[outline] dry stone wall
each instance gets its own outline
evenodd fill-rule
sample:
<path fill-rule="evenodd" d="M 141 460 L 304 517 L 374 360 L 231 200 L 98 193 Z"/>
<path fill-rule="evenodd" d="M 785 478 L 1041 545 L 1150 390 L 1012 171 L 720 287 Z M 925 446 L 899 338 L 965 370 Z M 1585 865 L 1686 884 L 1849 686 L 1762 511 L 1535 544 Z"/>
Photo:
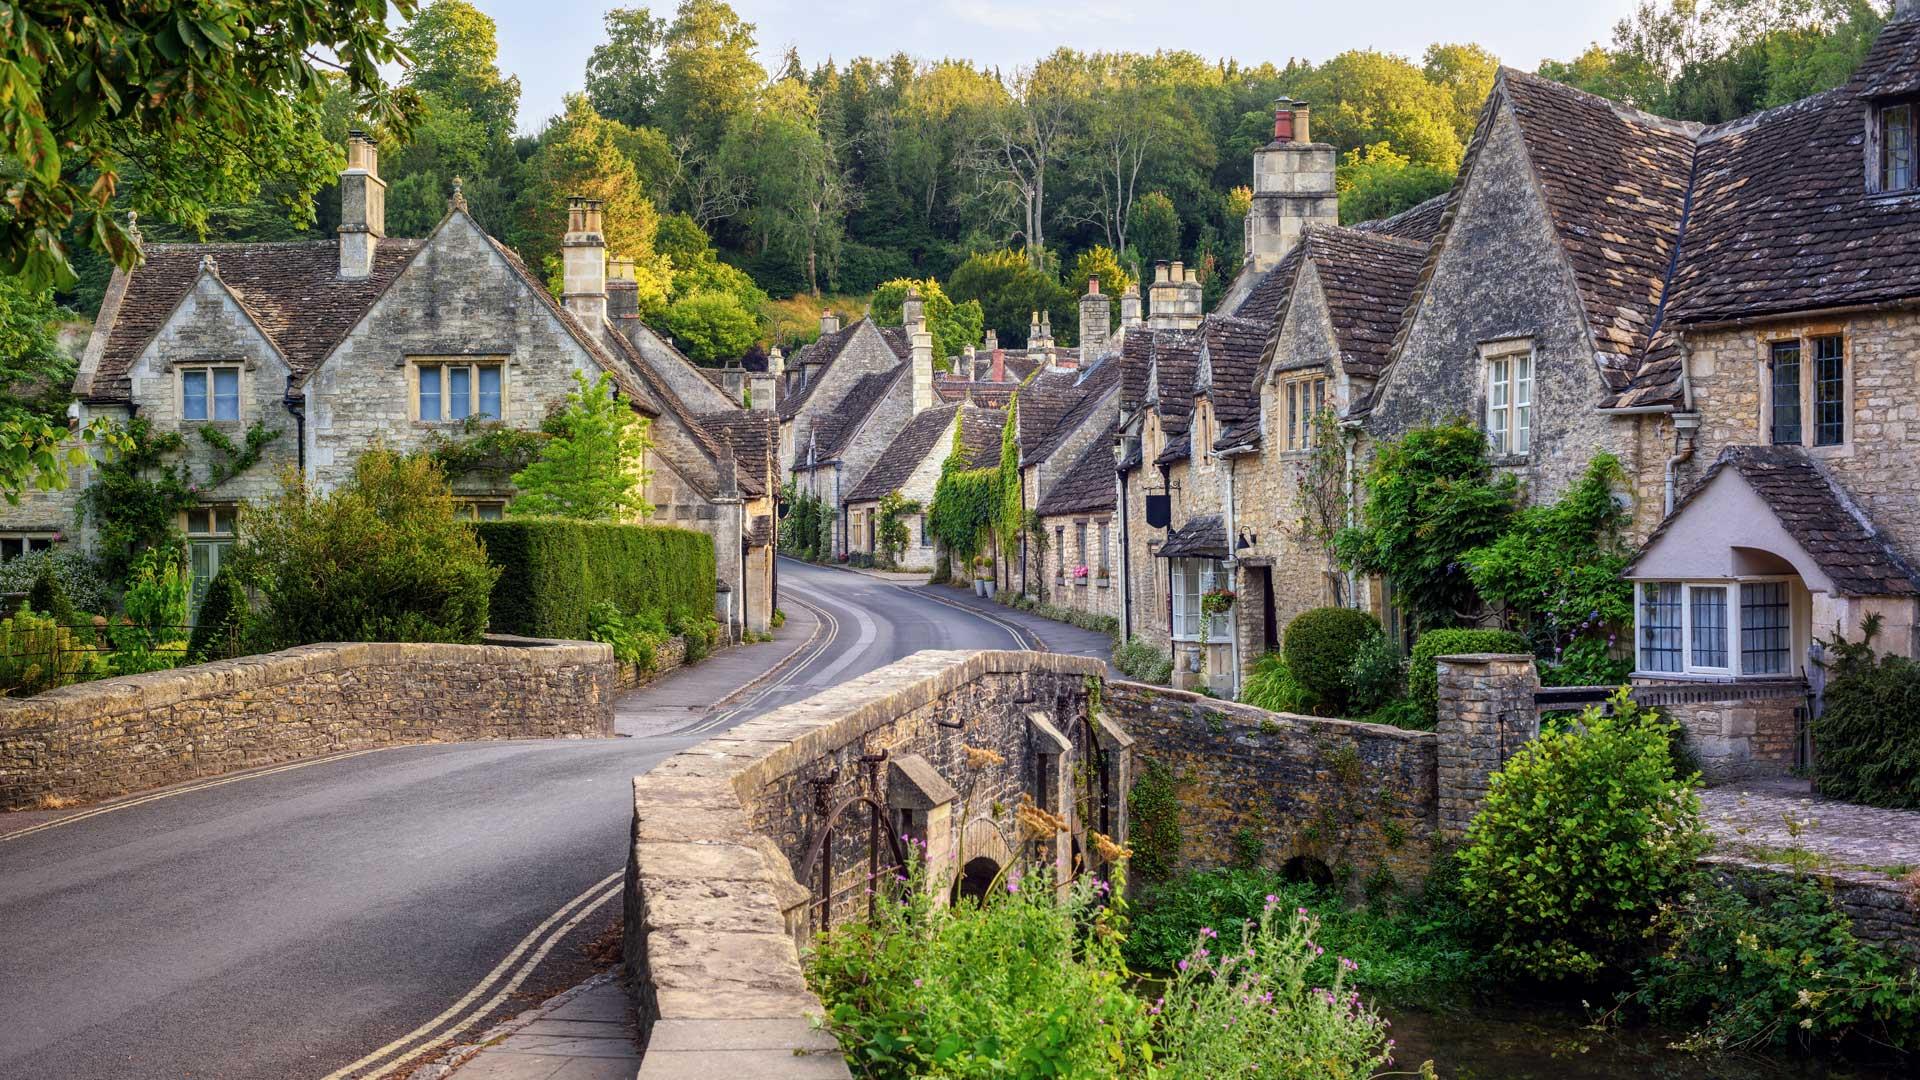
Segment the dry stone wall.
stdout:
<path fill-rule="evenodd" d="M 516 646 L 397 643 L 316 644 L 274 653 L 66 687 L 31 698 L 0 700 L 0 810 L 33 808 L 57 800 L 95 800 L 201 777 L 327 753 L 399 744 L 483 739 L 612 737 L 616 665 L 608 645 L 584 642 L 552 642 Z"/>

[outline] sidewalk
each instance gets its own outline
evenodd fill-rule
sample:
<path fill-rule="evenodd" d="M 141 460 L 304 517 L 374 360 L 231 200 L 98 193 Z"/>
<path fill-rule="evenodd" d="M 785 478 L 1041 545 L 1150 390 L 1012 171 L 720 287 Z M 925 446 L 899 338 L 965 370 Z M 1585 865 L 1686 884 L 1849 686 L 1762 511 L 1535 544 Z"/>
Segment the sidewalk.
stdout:
<path fill-rule="evenodd" d="M 1765 861 L 1786 863 L 1815 869 L 1856 870 L 1899 879 L 1920 870 L 1920 811 L 1880 809 L 1814 797 L 1808 781 L 1781 778 L 1733 782 L 1701 791 L 1703 815 L 1716 840 L 1723 848 Z"/>
<path fill-rule="evenodd" d="M 971 590 L 948 585 L 918 585 L 913 589 L 943 602 L 968 608 L 997 621 L 1017 626 L 1029 636 L 1039 639 L 1041 650 L 1090 657 L 1107 662 L 1109 677 L 1123 678 L 1111 663 L 1113 641 L 1108 635 L 1012 608 L 992 600 L 976 596 Z"/>
<path fill-rule="evenodd" d="M 774 641 L 728 647 L 696 665 L 680 668 L 651 683 L 626 692 L 615 703 L 615 730 L 620 735 L 640 737 L 668 734 L 699 719 L 704 714 L 760 684 L 810 641 L 819 626 L 816 617 L 796 604 L 781 628 L 774 631 Z"/>

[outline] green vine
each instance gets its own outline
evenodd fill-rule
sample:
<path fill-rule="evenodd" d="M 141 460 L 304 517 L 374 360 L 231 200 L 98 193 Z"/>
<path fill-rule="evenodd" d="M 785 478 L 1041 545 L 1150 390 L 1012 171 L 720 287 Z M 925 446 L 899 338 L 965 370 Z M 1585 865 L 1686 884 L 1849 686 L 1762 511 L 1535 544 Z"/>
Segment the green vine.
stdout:
<path fill-rule="evenodd" d="M 979 553 L 994 523 L 1000 488 L 1000 470 L 993 468 L 969 468 L 960 425 L 956 425 L 952 448 L 944 461 L 928 518 L 929 533 L 952 554 L 963 559 L 971 559 Z M 1012 424 L 1011 413 L 1007 424 Z"/>
<path fill-rule="evenodd" d="M 1000 459 L 997 468 L 998 502 L 994 514 L 994 521 L 999 537 L 1001 558 L 1011 567 L 1017 555 L 1017 533 L 1026 522 L 1020 470 L 1020 452 L 1018 440 L 1019 395 L 1016 390 L 1009 400 L 1002 432 Z"/>
<path fill-rule="evenodd" d="M 918 501 L 905 499 L 898 491 L 886 493 L 879 503 L 879 518 L 876 531 L 878 543 L 889 565 L 897 566 L 911 540 L 910 531 L 905 519 L 921 512 L 922 506 Z"/>
<path fill-rule="evenodd" d="M 552 437 L 548 432 L 515 428 L 500 422 L 468 418 L 459 436 L 434 435 L 427 452 L 448 478 L 479 472 L 486 472 L 503 478 L 510 477 L 524 469 L 538 457 L 542 448 Z"/>
<path fill-rule="evenodd" d="M 263 420 L 256 420 L 248 429 L 244 437 L 244 445 L 238 445 L 220 429 L 210 424 L 202 426 L 197 433 L 219 455 L 210 465 L 210 486 L 216 487 L 248 470 L 258 463 L 266 447 L 284 434 L 282 429 L 267 429 Z"/>
<path fill-rule="evenodd" d="M 118 453 L 100 462 L 93 479 L 79 499 L 78 514 L 95 527 L 102 575 L 117 586 L 125 582 L 136 558 L 147 550 L 178 545 L 180 513 L 199 502 L 199 488 L 192 480 L 185 464 L 171 460 L 185 445 L 179 432 L 154 430 L 149 420 L 137 416 L 126 424 L 126 446 Z"/>
<path fill-rule="evenodd" d="M 1131 865 L 1145 882 L 1169 880 L 1177 868 L 1183 841 L 1179 811 L 1178 778 L 1167 766 L 1153 759 L 1142 759 L 1142 768 L 1129 793 L 1130 845 L 1134 853 Z"/>

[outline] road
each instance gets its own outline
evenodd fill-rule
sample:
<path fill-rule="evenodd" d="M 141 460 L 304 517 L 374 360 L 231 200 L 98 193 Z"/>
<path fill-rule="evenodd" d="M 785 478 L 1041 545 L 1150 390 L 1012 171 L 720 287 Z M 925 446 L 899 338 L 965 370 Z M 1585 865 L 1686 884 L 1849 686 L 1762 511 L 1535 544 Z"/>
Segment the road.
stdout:
<path fill-rule="evenodd" d="M 629 778 L 711 733 L 926 648 L 1025 648 L 1010 626 L 860 574 L 782 562 L 782 604 L 817 611 L 823 629 L 790 669 L 729 710 L 690 715 L 680 730 L 607 740 L 486 742 L 405 747 L 346 755 L 211 783 L 0 840 L 0 1076 L 9 1080 L 127 1080 L 193 1078 L 284 1080 L 380 1076 L 455 1031 L 471 1032 L 528 1004 L 514 994 L 541 984 L 542 972 L 615 913 L 631 810 Z"/>

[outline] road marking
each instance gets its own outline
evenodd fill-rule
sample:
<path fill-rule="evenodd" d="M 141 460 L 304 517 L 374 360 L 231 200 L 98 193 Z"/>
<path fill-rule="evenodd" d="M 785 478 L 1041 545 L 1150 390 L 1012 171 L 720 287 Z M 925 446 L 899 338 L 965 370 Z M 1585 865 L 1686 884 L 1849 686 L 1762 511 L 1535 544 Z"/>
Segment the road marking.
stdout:
<path fill-rule="evenodd" d="M 809 680 L 809 684 L 816 687 L 834 685 L 834 677 L 861 658 L 867 648 L 877 640 L 877 626 L 872 618 L 860 607 L 852 605 L 851 609 L 859 628 L 859 635 L 851 648 L 825 670 L 814 675 Z"/>
<path fill-rule="evenodd" d="M 404 1055 L 401 1060 L 409 1059 L 467 1030 L 491 1012 L 537 968 L 558 941 L 590 915 L 622 892 L 624 869 L 608 875 L 559 908 L 524 937 L 483 979 L 451 1006 L 432 1019 L 381 1048 L 321 1079 L 342 1080 L 374 1065 L 381 1067 L 360 1080 L 373 1080 L 395 1067 L 395 1055 Z M 458 1016 L 511 970 L 511 978 L 477 1011 L 438 1036 L 429 1038 L 433 1032 Z M 572 917 L 550 936 L 546 933 L 572 912 Z M 544 935 L 547 939 L 534 949 Z"/>
<path fill-rule="evenodd" d="M 1018 647 L 1029 651 L 1044 652 L 1050 651 L 1035 633 L 1019 625 L 982 612 L 968 605 L 959 603 L 915 587 L 895 586 L 903 591 L 964 612 L 996 625 L 1010 633 Z"/>
<path fill-rule="evenodd" d="M 800 598 L 798 587 L 789 586 L 789 594 L 794 601 L 814 614 L 816 618 L 816 638 L 823 627 L 827 630 L 824 640 L 819 641 L 805 659 L 789 665 L 779 679 L 766 686 L 749 699 L 721 712 L 707 716 L 686 727 L 670 733 L 674 735 L 703 734 L 716 731 L 748 709 L 753 707 L 774 693 L 788 688 L 805 666 L 825 654 L 839 637 L 841 623 L 826 608 Z"/>
<path fill-rule="evenodd" d="M 389 749 L 395 747 L 377 747 L 331 755 L 206 781 L 110 803 L 68 816 L 0 835 L 0 843 L 49 829 L 72 824 L 105 814 L 139 806 L 164 799 L 322 764 L 344 760 Z"/>

